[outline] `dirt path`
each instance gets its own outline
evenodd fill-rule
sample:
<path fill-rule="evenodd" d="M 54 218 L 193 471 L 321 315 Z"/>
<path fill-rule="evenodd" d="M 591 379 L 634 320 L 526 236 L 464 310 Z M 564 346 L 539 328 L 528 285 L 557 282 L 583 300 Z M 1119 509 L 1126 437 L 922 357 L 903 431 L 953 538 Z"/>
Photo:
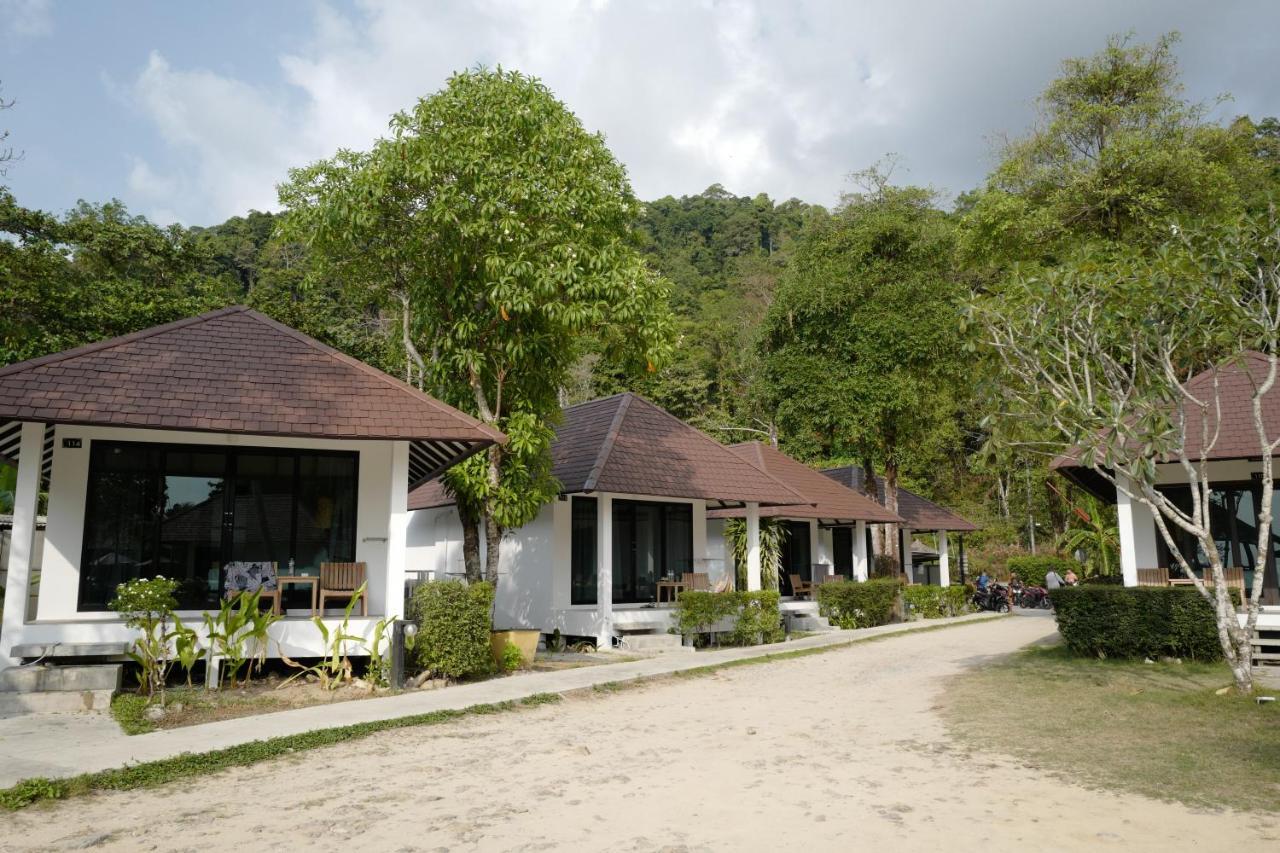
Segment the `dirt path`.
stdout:
<path fill-rule="evenodd" d="M 1074 850 L 1106 847 L 1131 851 L 1280 849 L 1280 822 L 1271 818 L 1199 812 L 1139 797 L 1089 791 L 999 757 L 965 754 L 954 746 L 931 707 L 945 676 L 1051 633 L 1049 619 L 1019 618 L 867 643 L 820 655 L 566 700 L 560 705 L 429 728 L 397 731 L 287 760 L 150 791 L 99 795 L 0 817 L 0 849 L 203 850 L 263 849 L 372 850 Z"/>

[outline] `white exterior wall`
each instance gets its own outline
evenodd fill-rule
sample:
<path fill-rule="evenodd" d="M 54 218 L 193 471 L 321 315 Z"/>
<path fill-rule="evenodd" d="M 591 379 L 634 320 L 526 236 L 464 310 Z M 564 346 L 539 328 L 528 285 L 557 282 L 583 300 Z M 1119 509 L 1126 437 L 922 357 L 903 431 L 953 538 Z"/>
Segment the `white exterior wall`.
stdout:
<path fill-rule="evenodd" d="M 264 447 L 348 451 L 359 453 L 355 559 L 368 565 L 369 614 L 399 615 L 402 611 L 405 561 L 403 554 L 407 529 L 408 443 L 390 441 L 354 441 L 60 425 L 55 430 L 40 588 L 35 621 L 23 627 L 20 638 L 6 634 L 5 643 L 126 642 L 134 637 L 113 612 L 78 612 L 77 608 L 91 442 L 100 440 L 197 445 L 216 447 Z M 319 634 L 310 622 L 281 623 L 273 628 L 273 640 L 279 639 L 288 655 L 318 654 Z M 356 632 L 370 630 L 376 619 L 352 621 Z M 81 448 L 63 448 L 63 438 L 81 438 Z M 199 612 L 181 611 L 185 622 L 198 624 Z M 269 654 L 277 654 L 274 642 Z"/>
<path fill-rule="evenodd" d="M 410 511 L 407 541 L 407 571 L 411 578 L 416 577 L 425 580 L 434 580 L 452 577 L 459 578 L 465 575 L 462 527 L 456 511 L 452 506 Z"/>

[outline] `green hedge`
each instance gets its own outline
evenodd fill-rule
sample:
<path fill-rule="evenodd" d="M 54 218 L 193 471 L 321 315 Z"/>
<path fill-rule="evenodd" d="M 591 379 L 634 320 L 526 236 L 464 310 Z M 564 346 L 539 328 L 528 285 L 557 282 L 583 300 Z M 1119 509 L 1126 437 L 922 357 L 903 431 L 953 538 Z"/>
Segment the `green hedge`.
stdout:
<path fill-rule="evenodd" d="M 490 643 L 494 589 L 489 583 L 468 584 L 458 580 L 441 580 L 422 584 L 413 591 L 408 615 L 419 624 L 413 647 L 413 659 L 420 669 L 449 678 L 455 678 L 492 672 L 493 664 Z"/>
<path fill-rule="evenodd" d="M 946 587 L 927 585 L 911 585 L 903 588 L 903 597 L 909 613 L 924 619 L 941 618 L 961 615 L 972 611 L 970 590 L 965 585 L 954 585 Z"/>
<path fill-rule="evenodd" d="M 892 620 L 902 587 L 900 580 L 893 578 L 874 578 L 865 582 L 831 581 L 822 584 L 815 588 L 820 614 L 839 627 L 845 629 L 863 628 L 887 624 Z"/>
<path fill-rule="evenodd" d="M 1162 587 L 1119 587 L 1102 585 L 1070 587 L 1050 591 L 1059 630 L 1065 646 L 1077 655 L 1131 659 L 1165 656 L 1211 661 L 1222 657 L 1213 609 L 1194 588 Z"/>
<path fill-rule="evenodd" d="M 775 591 L 737 592 L 685 591 L 679 595 L 676 610 L 677 627 L 682 635 L 699 635 L 707 633 L 715 623 L 731 618 L 735 620 L 733 629 L 725 638 L 726 642 L 736 645 L 752 645 L 761 641 L 767 643 L 781 641 L 783 634 L 780 623 L 779 594 Z"/>
<path fill-rule="evenodd" d="M 1026 555 L 1010 557 L 1007 561 L 1007 569 L 1010 575 L 1017 573 L 1025 585 L 1044 587 L 1046 576 L 1050 570 L 1056 570 L 1060 576 L 1065 576 L 1069 570 L 1074 570 L 1078 574 L 1082 573 L 1081 564 L 1074 559 L 1052 555 Z"/>

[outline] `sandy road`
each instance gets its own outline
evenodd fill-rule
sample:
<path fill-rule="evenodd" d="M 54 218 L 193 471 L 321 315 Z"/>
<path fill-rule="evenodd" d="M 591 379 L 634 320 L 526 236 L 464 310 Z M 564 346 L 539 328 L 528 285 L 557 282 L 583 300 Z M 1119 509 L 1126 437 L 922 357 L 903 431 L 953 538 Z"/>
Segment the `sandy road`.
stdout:
<path fill-rule="evenodd" d="M 97 795 L 0 817 L 0 851 L 71 849 L 179 851 L 286 849 L 393 851 L 443 850 L 1075 850 L 1109 848 L 1135 851 L 1280 849 L 1280 824 L 1275 819 L 1197 811 L 1136 796 L 1087 790 L 999 756 L 967 754 L 951 741 L 932 706 L 947 676 L 1045 636 L 1053 630 L 1051 619 L 1014 618 L 860 644 L 825 654 L 726 671 L 710 677 L 665 681 L 614 693 L 572 697 L 558 705 L 433 727 L 395 731 L 288 759 L 150 791 Z"/>

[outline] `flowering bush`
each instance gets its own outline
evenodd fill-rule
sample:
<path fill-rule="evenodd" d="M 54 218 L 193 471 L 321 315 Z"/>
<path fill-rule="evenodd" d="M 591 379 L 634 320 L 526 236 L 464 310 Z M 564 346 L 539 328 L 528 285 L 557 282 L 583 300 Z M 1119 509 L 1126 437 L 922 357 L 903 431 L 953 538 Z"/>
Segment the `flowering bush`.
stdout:
<path fill-rule="evenodd" d="M 110 607 L 124 617 L 125 624 L 141 632 L 141 637 L 134 642 L 126 654 L 140 666 L 140 692 L 149 697 L 162 696 L 168 674 L 173 664 L 170 643 L 175 640 L 186 649 L 196 645 L 195 632 L 177 622 L 176 630 L 170 630 L 170 621 L 175 619 L 173 611 L 177 604 L 174 594 L 179 585 L 178 581 L 158 576 L 133 580 L 119 585 Z"/>

